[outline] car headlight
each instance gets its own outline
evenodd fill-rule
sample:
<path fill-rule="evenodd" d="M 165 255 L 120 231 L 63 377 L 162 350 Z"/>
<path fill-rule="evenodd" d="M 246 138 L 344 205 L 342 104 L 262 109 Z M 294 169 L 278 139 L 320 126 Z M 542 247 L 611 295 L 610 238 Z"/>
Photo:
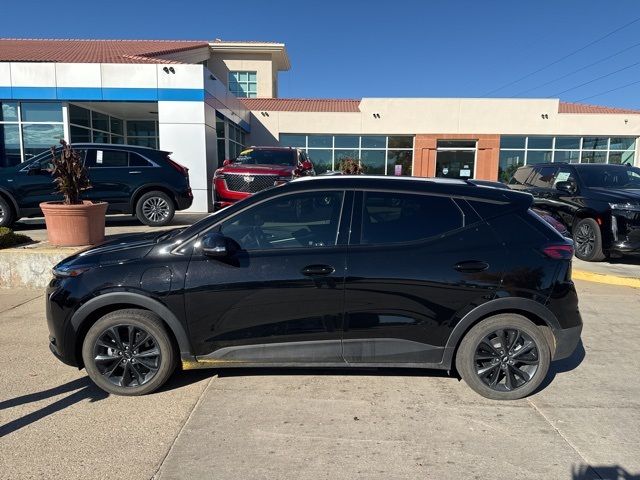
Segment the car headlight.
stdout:
<path fill-rule="evenodd" d="M 609 203 L 610 208 L 613 210 L 632 211 L 636 212 L 640 212 L 640 204 L 633 204 L 629 202 L 625 203 Z"/>
<path fill-rule="evenodd" d="M 62 278 L 76 277 L 80 275 L 90 269 L 90 267 L 73 266 L 63 265 L 58 265 L 52 268 L 52 272 L 55 277 Z"/>

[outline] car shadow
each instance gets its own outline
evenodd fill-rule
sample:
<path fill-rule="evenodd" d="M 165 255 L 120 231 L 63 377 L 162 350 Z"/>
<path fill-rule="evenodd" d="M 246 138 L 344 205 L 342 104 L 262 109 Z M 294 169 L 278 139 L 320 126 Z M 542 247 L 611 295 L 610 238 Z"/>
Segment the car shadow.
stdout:
<path fill-rule="evenodd" d="M 88 377 L 84 377 L 53 388 L 7 400 L 0 403 L 0 410 L 43 400 L 54 397 L 61 394 L 74 391 L 73 393 L 58 400 L 37 410 L 0 426 L 0 438 L 36 422 L 46 417 L 85 400 L 93 402 L 102 400 L 109 396 L 109 394 L 100 389 L 91 382 Z"/>
<path fill-rule="evenodd" d="M 564 359 L 552 362 L 550 366 L 549 371 L 546 377 L 539 387 L 531 394 L 534 395 L 543 390 L 550 385 L 557 375 L 571 371 L 575 369 L 581 364 L 584 359 L 586 354 L 582 340 L 580 340 L 573 353 L 568 357 Z"/>
<path fill-rule="evenodd" d="M 640 480 L 640 473 L 632 474 L 622 467 L 617 465 L 596 465 L 594 466 L 588 465 L 573 466 L 571 480 L 592 480 L 596 479 L 601 480 Z"/>

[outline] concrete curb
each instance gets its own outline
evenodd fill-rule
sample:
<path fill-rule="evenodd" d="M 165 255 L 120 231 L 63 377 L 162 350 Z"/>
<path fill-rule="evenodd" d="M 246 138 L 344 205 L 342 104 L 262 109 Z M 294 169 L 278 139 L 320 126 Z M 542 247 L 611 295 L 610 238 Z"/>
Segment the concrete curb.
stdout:
<path fill-rule="evenodd" d="M 634 288 L 640 288 L 640 278 L 626 277 L 614 275 L 597 273 L 581 270 L 574 270 L 572 272 L 572 278 L 575 280 L 580 280 L 611 285 L 626 286 Z"/>

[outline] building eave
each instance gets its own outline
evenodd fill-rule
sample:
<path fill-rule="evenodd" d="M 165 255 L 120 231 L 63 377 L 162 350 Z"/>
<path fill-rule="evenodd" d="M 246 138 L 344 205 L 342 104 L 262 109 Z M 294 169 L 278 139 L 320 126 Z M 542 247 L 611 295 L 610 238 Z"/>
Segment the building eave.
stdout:
<path fill-rule="evenodd" d="M 284 43 L 268 42 L 251 42 L 219 41 L 217 40 L 209 43 L 210 48 L 213 53 L 219 52 L 250 53 L 268 53 L 272 54 L 276 67 L 278 71 L 286 71 L 290 70 L 291 66 L 286 47 Z"/>

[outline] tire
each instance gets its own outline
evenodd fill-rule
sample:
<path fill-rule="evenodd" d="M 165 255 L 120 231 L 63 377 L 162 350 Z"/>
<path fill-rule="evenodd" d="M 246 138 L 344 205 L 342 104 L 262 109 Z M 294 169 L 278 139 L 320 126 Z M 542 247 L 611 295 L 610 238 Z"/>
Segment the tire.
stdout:
<path fill-rule="evenodd" d="M 172 199 L 166 193 L 159 191 L 153 191 L 143 194 L 137 201 L 135 210 L 136 216 L 141 223 L 151 226 L 164 226 L 170 223 L 174 216 L 175 212 L 175 205 Z"/>
<path fill-rule="evenodd" d="M 10 227 L 14 224 L 15 220 L 15 216 L 12 207 L 6 199 L 0 196 L 0 227 Z"/>
<path fill-rule="evenodd" d="M 88 331 L 82 345 L 82 356 L 87 373 L 93 382 L 101 389 L 111 394 L 130 396 L 137 396 L 151 393 L 163 385 L 175 369 L 176 363 L 176 354 L 169 336 L 160 319 L 154 314 L 146 310 L 124 309 L 109 313 L 98 320 Z M 134 341 L 130 342 L 130 333 L 133 329 Z M 129 348 L 132 342 L 135 349 L 131 352 Z"/>
<path fill-rule="evenodd" d="M 597 222 L 591 218 L 584 218 L 577 223 L 573 229 L 573 237 L 575 248 L 575 253 L 576 257 L 582 260 L 592 262 L 601 261 L 605 259 L 605 255 L 602 249 L 602 236 L 600 228 Z"/>
<path fill-rule="evenodd" d="M 469 330 L 460 343 L 456 357 L 456 368 L 462 378 L 472 390 L 486 398 L 497 400 L 515 400 L 528 396 L 538 388 L 547 375 L 551 360 L 550 348 L 540 328 L 524 317 L 514 314 L 499 314 L 482 321 Z M 512 354 L 500 355 L 500 332 L 502 332 L 508 346 L 511 342 Z M 529 349 L 530 341 L 533 346 Z"/>

